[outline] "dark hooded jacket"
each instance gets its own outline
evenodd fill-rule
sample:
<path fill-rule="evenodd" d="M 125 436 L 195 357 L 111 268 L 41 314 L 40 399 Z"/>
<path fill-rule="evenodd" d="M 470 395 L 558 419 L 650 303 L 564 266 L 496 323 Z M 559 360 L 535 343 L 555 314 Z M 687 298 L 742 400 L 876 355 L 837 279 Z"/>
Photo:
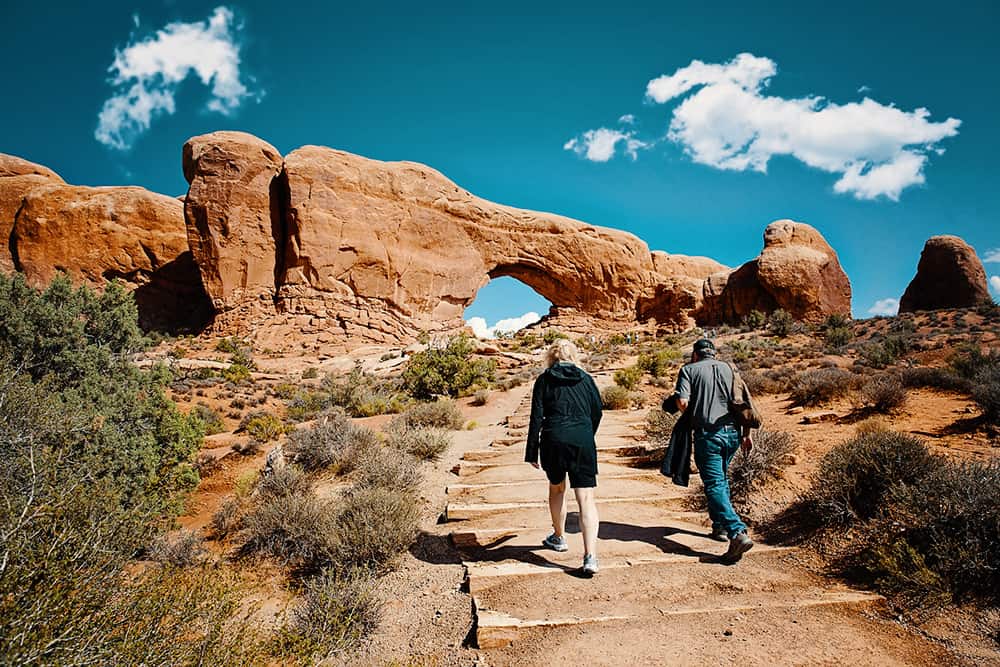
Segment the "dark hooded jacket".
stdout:
<path fill-rule="evenodd" d="M 533 390 L 525 460 L 530 463 L 538 463 L 540 449 L 553 441 L 596 446 L 594 437 L 602 417 L 602 406 L 600 394 L 592 378 L 575 364 L 559 362 L 550 367 L 536 379 Z"/>

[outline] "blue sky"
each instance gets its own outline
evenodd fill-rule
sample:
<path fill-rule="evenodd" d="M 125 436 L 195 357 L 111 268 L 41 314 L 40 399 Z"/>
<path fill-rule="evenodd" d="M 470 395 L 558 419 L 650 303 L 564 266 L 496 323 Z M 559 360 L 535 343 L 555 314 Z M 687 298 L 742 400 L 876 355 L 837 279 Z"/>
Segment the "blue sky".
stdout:
<path fill-rule="evenodd" d="M 925 238 L 942 233 L 960 234 L 985 258 L 1000 245 L 1000 113 L 1000 44 L 994 35 L 1000 12 L 993 3 L 867 2 L 835 3 L 685 3 L 612 4 L 554 3 L 274 3 L 48 3 L 44 12 L 25 2 L 5 5 L 6 36 L 0 45 L 7 94 L 0 110 L 0 149 L 52 167 L 71 183 L 137 184 L 172 195 L 186 191 L 180 164 L 181 145 L 189 136 L 224 128 L 255 133 L 285 152 L 307 143 L 331 146 L 380 159 L 424 161 L 481 197 L 511 205 L 549 211 L 636 233 L 655 250 L 705 255 L 734 267 L 759 253 L 765 224 L 784 217 L 816 225 L 836 249 L 853 285 L 855 316 L 865 316 L 877 300 L 900 297 L 912 275 Z M 468 313 L 491 322 L 548 306 L 527 288 L 509 280 L 489 285 Z M 148 126 L 126 131 L 145 105 L 171 106 L 173 113 L 153 113 Z M 999 261 L 986 263 L 988 275 L 1000 275 Z M 167 25 L 171 40 L 155 40 Z"/>

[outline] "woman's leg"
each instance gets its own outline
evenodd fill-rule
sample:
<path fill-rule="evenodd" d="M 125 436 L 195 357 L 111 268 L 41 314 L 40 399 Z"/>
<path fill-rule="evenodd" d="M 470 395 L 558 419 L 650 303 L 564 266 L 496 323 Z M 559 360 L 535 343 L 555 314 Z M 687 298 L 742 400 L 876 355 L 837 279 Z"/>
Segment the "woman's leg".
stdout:
<path fill-rule="evenodd" d="M 550 484 L 549 489 L 549 505 L 554 534 L 557 537 L 562 537 L 564 533 L 566 514 L 565 504 L 564 500 L 566 487 L 566 480 L 564 479 L 560 484 Z"/>
<path fill-rule="evenodd" d="M 583 535 L 585 555 L 596 555 L 596 546 L 599 528 L 599 519 L 596 504 L 596 496 L 594 487 L 574 488 L 574 490 L 579 508 L 579 520 L 581 531 Z"/>

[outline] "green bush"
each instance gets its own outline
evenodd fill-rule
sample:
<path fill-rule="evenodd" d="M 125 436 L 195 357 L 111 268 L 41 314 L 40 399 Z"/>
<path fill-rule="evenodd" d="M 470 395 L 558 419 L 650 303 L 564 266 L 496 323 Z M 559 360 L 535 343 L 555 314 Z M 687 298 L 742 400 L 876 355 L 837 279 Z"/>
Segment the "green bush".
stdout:
<path fill-rule="evenodd" d="M 264 411 L 256 411 L 247 415 L 241 423 L 241 428 L 245 430 L 255 441 L 262 443 L 267 443 L 278 439 L 285 431 L 284 423 L 274 414 Z"/>
<path fill-rule="evenodd" d="M 768 316 L 767 325 L 769 330 L 774 334 L 780 337 L 785 337 L 792 333 L 796 324 L 794 317 L 788 312 L 780 308 L 775 310 Z"/>
<path fill-rule="evenodd" d="M 638 367 L 655 378 L 664 377 L 671 373 L 674 367 L 675 362 L 681 359 L 681 354 L 677 349 L 667 347 L 639 355 L 637 363 Z"/>
<path fill-rule="evenodd" d="M 787 432 L 765 430 L 756 431 L 754 438 L 754 446 L 748 456 L 741 450 L 735 455 L 729 470 L 731 495 L 734 502 L 741 503 L 747 500 L 754 489 L 762 486 L 768 482 L 779 478 L 789 455 L 794 451 L 795 443 L 793 436 Z"/>
<path fill-rule="evenodd" d="M 226 429 L 222 416 L 205 402 L 198 402 L 191 410 L 189 414 L 189 418 L 198 422 L 206 435 L 212 435 L 224 432 Z"/>
<path fill-rule="evenodd" d="M 743 318 L 742 322 L 743 326 L 752 330 L 762 329 L 765 325 L 767 321 L 767 315 L 761 311 L 754 309 Z"/>
<path fill-rule="evenodd" d="M 307 428 L 300 428 L 290 434 L 285 445 L 285 451 L 292 461 L 300 465 L 307 471 L 330 470 L 336 474 L 348 473 L 355 468 L 359 458 L 365 450 L 378 446 L 378 438 L 372 430 L 362 426 L 355 425 L 341 408 L 333 408 L 321 415 L 314 424 Z"/>
<path fill-rule="evenodd" d="M 243 348 L 247 347 L 245 342 L 235 337 L 226 337 L 218 340 L 215 346 L 215 350 L 228 354 L 238 354 Z"/>
<path fill-rule="evenodd" d="M 544 332 L 542 340 L 547 345 L 551 345 L 556 341 L 562 339 L 568 339 L 569 337 L 564 333 L 560 331 L 553 329 L 549 329 Z"/>
<path fill-rule="evenodd" d="M 232 363 L 221 371 L 221 375 L 225 380 L 234 384 L 245 384 L 252 383 L 252 372 L 250 367 L 244 363 Z"/>
<path fill-rule="evenodd" d="M 854 338 L 854 334 L 852 328 L 848 325 L 831 325 L 827 324 L 822 330 L 825 346 L 828 351 L 837 351 L 841 350 L 852 342 Z"/>
<path fill-rule="evenodd" d="M 637 364 L 626 368 L 615 371 L 614 376 L 613 375 L 615 384 L 627 390 L 632 390 L 636 388 L 642 379 L 643 371 Z"/>
<path fill-rule="evenodd" d="M 319 373 L 318 369 L 315 367 L 310 367 L 303 370 L 302 375 L 301 374 L 302 379 L 314 379 L 318 377 Z"/>
<path fill-rule="evenodd" d="M 817 406 L 848 395 L 857 388 L 858 379 L 856 375 L 838 368 L 825 368 L 800 372 L 792 381 L 790 389 L 790 398 L 796 405 L 811 406 Z"/>
<path fill-rule="evenodd" d="M 898 485 L 910 486 L 918 483 L 940 462 L 920 439 L 908 434 L 891 431 L 876 430 L 860 434 L 832 448 L 821 460 L 806 500 L 812 513 L 822 525 L 845 525 L 882 516 L 888 507 L 890 491 Z"/>
<path fill-rule="evenodd" d="M 284 655 L 297 657 L 303 662 L 310 664 L 353 649 L 378 626 L 380 619 L 380 604 L 375 594 L 376 580 L 371 572 L 362 568 L 340 570 L 327 569 L 306 583 L 303 599 L 293 611 L 290 626 L 282 629 L 278 641 L 279 652 Z"/>
<path fill-rule="evenodd" d="M 860 392 L 862 404 L 883 415 L 899 409 L 905 404 L 907 397 L 907 390 L 899 374 L 885 373 L 867 379 L 862 386 Z"/>
<path fill-rule="evenodd" d="M 407 363 L 402 375 L 403 385 L 412 396 L 421 399 L 428 399 L 436 395 L 458 396 L 472 389 L 488 387 L 494 379 L 496 366 L 494 361 L 472 358 L 475 345 L 472 339 L 464 334 L 450 339 L 444 348 L 431 348 L 413 355 Z"/>
<path fill-rule="evenodd" d="M 288 419 L 298 422 L 314 419 L 318 414 L 332 406 L 328 392 L 301 389 L 288 401 L 286 412 Z"/>
<path fill-rule="evenodd" d="M 432 402 L 418 403 L 409 408 L 396 419 L 409 428 L 429 427 L 452 430 L 461 430 L 464 425 L 464 418 L 459 407 L 452 399 L 440 399 Z"/>
<path fill-rule="evenodd" d="M 367 417 L 376 415 L 397 413 L 402 410 L 406 402 L 405 396 L 395 389 L 390 383 L 377 381 L 374 377 L 363 372 L 357 365 L 343 380 L 329 374 L 322 380 L 322 389 L 328 393 L 327 405 L 343 407 L 352 417 Z"/>

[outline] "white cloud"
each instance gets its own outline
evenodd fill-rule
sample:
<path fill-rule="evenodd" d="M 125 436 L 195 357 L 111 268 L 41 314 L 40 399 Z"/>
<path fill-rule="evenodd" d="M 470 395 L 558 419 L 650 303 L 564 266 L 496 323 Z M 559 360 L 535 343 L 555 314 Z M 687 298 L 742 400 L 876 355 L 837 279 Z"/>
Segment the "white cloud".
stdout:
<path fill-rule="evenodd" d="M 635 118 L 633 114 L 625 114 L 620 116 L 618 120 L 619 124 L 626 124 L 630 125 L 635 123 Z"/>
<path fill-rule="evenodd" d="M 894 316 L 898 313 L 899 305 L 899 301 L 894 298 L 887 298 L 876 301 L 867 311 L 870 315 L 882 316 Z"/>
<path fill-rule="evenodd" d="M 928 153 L 940 153 L 939 141 L 957 135 L 961 120 L 952 118 L 939 122 L 930 122 L 928 109 L 919 108 L 909 112 L 869 99 L 840 105 L 816 96 L 792 99 L 767 95 L 763 92 L 777 72 L 776 62 L 744 52 L 724 65 L 693 61 L 687 66 L 647 82 L 646 99 L 659 104 L 675 102 L 666 138 L 682 146 L 693 161 L 720 169 L 766 173 L 769 160 L 776 155 L 789 155 L 814 168 L 841 176 L 833 186 L 837 193 L 849 193 L 862 200 L 883 196 L 896 201 L 905 187 L 924 183 Z M 621 137 L 609 144 L 606 137 L 598 161 L 606 161 L 613 156 Z M 642 147 L 652 145 L 629 134 Z M 603 128 L 589 132 L 617 132 Z"/>
<path fill-rule="evenodd" d="M 193 73 L 211 92 L 206 106 L 208 110 L 226 115 L 237 109 L 244 99 L 252 95 L 241 79 L 240 66 L 240 48 L 234 37 L 240 26 L 234 25 L 233 11 L 221 5 L 204 21 L 190 23 L 176 22 L 167 25 L 142 41 L 134 41 L 120 51 L 116 49 L 114 61 L 109 69 L 115 92 L 104 104 L 99 114 L 95 138 L 103 144 L 122 150 L 128 149 L 137 137 L 148 129 L 156 116 L 175 113 L 175 94 L 180 84 Z"/>
<path fill-rule="evenodd" d="M 863 94 L 870 92 L 871 92 L 872 89 L 870 87 L 866 85 L 861 85 L 857 90 L 858 93 Z"/>
<path fill-rule="evenodd" d="M 995 248 L 986 252 L 986 254 L 982 257 L 982 261 L 986 263 L 1000 263 L 1000 248 Z"/>
<path fill-rule="evenodd" d="M 495 338 L 498 333 L 512 333 L 540 320 L 541 316 L 535 312 L 529 312 L 519 317 L 513 318 L 503 319 L 499 321 L 491 327 L 487 325 L 486 319 L 479 317 L 473 317 L 465 322 L 473 331 L 476 337 L 482 339 L 490 339 Z"/>
<path fill-rule="evenodd" d="M 991 276 L 989 279 L 989 283 L 994 292 L 1000 294 L 1000 276 Z"/>
<path fill-rule="evenodd" d="M 637 157 L 637 151 L 650 145 L 635 138 L 634 132 L 630 131 L 623 132 L 618 130 L 601 127 L 595 130 L 589 130 L 579 137 L 571 139 L 564 144 L 563 148 L 574 152 L 590 161 L 599 162 L 606 162 L 614 157 L 618 145 L 623 144 L 622 151 L 634 161 Z"/>

